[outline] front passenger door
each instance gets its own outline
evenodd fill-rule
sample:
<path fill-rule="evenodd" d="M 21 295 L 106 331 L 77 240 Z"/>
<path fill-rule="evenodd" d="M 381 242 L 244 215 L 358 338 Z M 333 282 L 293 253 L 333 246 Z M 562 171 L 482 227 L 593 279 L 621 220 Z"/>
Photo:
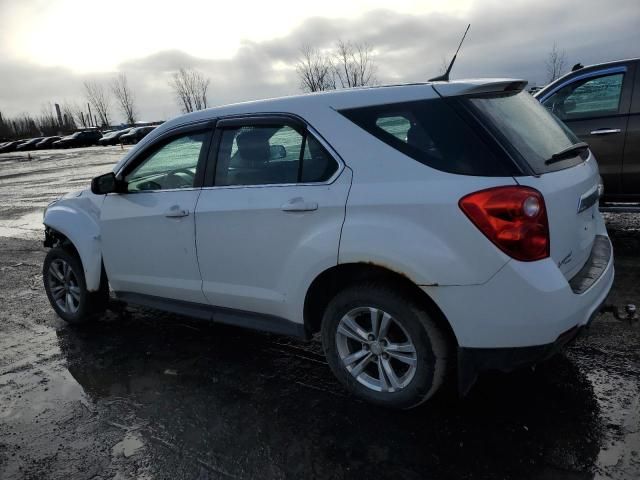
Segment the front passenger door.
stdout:
<path fill-rule="evenodd" d="M 106 195 L 101 211 L 101 233 L 104 264 L 111 286 L 116 293 L 121 295 L 134 294 L 198 303 L 206 303 L 201 287 L 201 279 L 196 258 L 194 210 L 200 191 L 201 181 L 210 131 L 202 128 L 198 130 L 179 133 L 159 141 L 147 149 L 118 175 L 126 182 L 126 192 Z"/>

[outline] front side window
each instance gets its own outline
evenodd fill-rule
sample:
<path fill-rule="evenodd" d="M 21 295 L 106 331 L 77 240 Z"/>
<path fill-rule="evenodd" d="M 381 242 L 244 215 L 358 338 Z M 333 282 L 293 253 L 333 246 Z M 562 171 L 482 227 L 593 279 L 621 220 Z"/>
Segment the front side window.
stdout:
<path fill-rule="evenodd" d="M 200 153 L 207 133 L 201 132 L 187 134 L 174 138 L 153 151 L 124 178 L 127 183 L 128 192 L 133 192 L 153 190 L 163 190 L 189 188 L 193 188 Z"/>
<path fill-rule="evenodd" d="M 615 74 L 603 76 L 576 81 L 562 88 L 543 101 L 543 105 L 560 119 L 565 120 L 580 118 L 611 115 L 618 113 L 624 76 L 623 72 Z"/>
<path fill-rule="evenodd" d="M 223 129 L 218 153 L 215 180 L 215 185 L 222 186 L 286 184 L 321 182 L 329 179 L 338 168 L 337 164 L 311 135 L 304 131 L 300 131 L 288 125 L 256 126 L 248 125 Z"/>

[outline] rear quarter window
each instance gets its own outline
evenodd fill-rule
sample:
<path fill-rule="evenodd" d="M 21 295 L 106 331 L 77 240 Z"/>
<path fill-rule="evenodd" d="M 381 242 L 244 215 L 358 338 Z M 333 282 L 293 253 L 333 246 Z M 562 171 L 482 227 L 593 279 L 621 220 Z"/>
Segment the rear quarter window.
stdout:
<path fill-rule="evenodd" d="M 473 125 L 473 120 L 463 119 L 457 111 L 443 99 L 432 99 L 411 102 L 371 106 L 360 108 L 341 110 L 341 114 L 378 139 L 411 158 L 432 168 L 449 173 L 478 176 L 505 176 L 518 175 L 520 171 L 507 155 L 484 138 L 479 125 Z"/>

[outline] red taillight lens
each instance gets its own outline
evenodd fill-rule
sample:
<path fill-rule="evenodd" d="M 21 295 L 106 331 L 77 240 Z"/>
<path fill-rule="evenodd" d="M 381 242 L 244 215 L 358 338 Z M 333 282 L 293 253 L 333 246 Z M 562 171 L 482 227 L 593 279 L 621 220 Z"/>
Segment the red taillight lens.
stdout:
<path fill-rule="evenodd" d="M 532 188 L 517 186 L 506 186 L 488 189 L 473 193 L 464 197 L 459 201 L 459 205 L 462 210 L 469 218 L 494 244 L 511 257 L 523 261 L 533 261 L 543 259 L 549 256 L 550 247 L 548 221 L 544 200 L 541 193 Z"/>

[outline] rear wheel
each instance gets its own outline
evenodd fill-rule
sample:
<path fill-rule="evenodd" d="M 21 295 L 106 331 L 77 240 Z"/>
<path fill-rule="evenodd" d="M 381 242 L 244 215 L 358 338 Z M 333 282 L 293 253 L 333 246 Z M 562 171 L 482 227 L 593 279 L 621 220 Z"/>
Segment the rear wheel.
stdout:
<path fill-rule="evenodd" d="M 108 300 L 108 285 L 103 275 L 100 288 L 97 292 L 87 292 L 84 272 L 80 260 L 77 255 L 59 247 L 50 250 L 45 259 L 43 267 L 43 281 L 48 298 L 53 308 L 60 317 L 70 323 L 82 323 L 105 310 Z"/>
<path fill-rule="evenodd" d="M 448 366 L 449 349 L 445 334 L 424 309 L 409 298 L 383 285 L 368 284 L 352 287 L 338 294 L 329 304 L 323 317 L 322 332 L 323 345 L 328 362 L 335 375 L 351 392 L 367 401 L 388 407 L 405 409 L 415 407 L 434 395 L 443 382 Z"/>

